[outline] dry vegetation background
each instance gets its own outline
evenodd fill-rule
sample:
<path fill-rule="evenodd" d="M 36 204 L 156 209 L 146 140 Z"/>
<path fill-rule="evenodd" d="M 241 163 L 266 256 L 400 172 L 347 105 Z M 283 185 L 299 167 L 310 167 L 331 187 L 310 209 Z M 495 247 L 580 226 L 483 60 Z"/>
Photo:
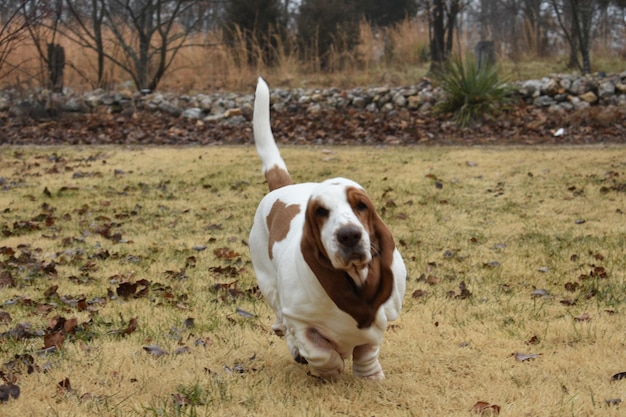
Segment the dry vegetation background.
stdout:
<path fill-rule="evenodd" d="M 185 148 L 55 147 L 5 147 L 0 149 L 0 229 L 4 235 L 0 248 L 0 376 L 20 386 L 20 396 L 0 405 L 1 415 L 72 416 L 217 416 L 469 416 L 479 400 L 495 406 L 483 410 L 509 416 L 622 416 L 626 388 L 624 352 L 626 345 L 626 221 L 626 150 L 622 147 L 550 148 L 342 148 L 288 147 L 282 151 L 297 181 L 340 175 L 353 178 L 366 186 L 394 234 L 409 269 L 404 311 L 387 333 L 380 357 L 388 379 L 380 384 L 357 380 L 349 375 L 329 385 L 307 377 L 306 367 L 293 362 L 283 341 L 271 333 L 272 313 L 257 292 L 246 242 L 256 206 L 266 191 L 253 147 Z"/>
<path fill-rule="evenodd" d="M 333 87 L 346 88 L 371 85 L 411 85 L 426 75 L 429 69 L 428 28 L 426 23 L 418 20 L 406 20 L 394 26 L 376 31 L 367 23 L 360 24 L 359 46 L 355 52 L 333 50 L 330 55 L 328 71 L 320 71 L 314 59 L 304 62 L 299 59 L 294 39 L 290 38 L 276 47 L 277 65 L 269 68 L 259 58 L 262 54 L 260 45 L 248 50 L 242 36 L 234 48 L 227 48 L 218 32 L 208 32 L 190 39 L 188 44 L 195 45 L 181 49 L 159 86 L 159 90 L 183 93 L 225 91 L 250 91 L 260 73 L 275 87 Z M 10 72 L 0 75 L 0 84 L 5 87 L 17 87 L 26 92 L 45 84 L 47 73 L 44 65 L 39 59 L 35 48 L 28 39 L 23 39 L 18 49 L 8 57 L 5 69 Z M 554 72 L 571 72 L 566 68 L 567 56 L 556 51 L 550 56 L 539 57 L 530 52 L 536 40 L 524 39 L 528 52 L 510 56 L 503 52 L 497 54 L 503 74 L 512 79 L 527 79 L 541 77 Z M 92 50 L 80 47 L 57 34 L 56 42 L 65 47 L 66 59 L 65 86 L 80 91 L 93 89 L 96 83 L 96 56 Z M 619 73 L 624 70 L 622 53 L 600 44 L 593 51 L 594 70 Z M 115 90 L 134 89 L 129 76 L 118 68 L 108 64 L 105 73 L 105 88 Z M 455 53 L 464 56 L 473 51 L 473 42 L 460 36 L 456 41 Z M 109 46 L 113 55 L 124 61 L 121 51 L 115 52 L 116 46 Z M 242 65 L 251 55 L 255 57 L 253 65 Z"/>

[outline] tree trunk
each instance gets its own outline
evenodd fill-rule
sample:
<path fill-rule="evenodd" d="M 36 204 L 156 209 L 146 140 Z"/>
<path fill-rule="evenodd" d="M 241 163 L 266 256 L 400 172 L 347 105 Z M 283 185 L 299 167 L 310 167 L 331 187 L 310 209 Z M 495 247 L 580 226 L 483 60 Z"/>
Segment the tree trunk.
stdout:
<path fill-rule="evenodd" d="M 454 34 L 457 23 L 457 16 L 460 11 L 460 5 L 458 0 L 451 0 L 447 13 L 447 26 L 445 31 L 446 33 L 445 55 L 446 59 L 452 52 L 454 38 Z"/>
<path fill-rule="evenodd" d="M 48 62 L 49 88 L 54 92 L 60 93 L 63 91 L 65 56 L 64 48 L 58 44 L 49 43 L 47 46 Z"/>
<path fill-rule="evenodd" d="M 444 13 L 444 0 L 434 0 L 433 5 L 433 11 L 431 15 L 431 21 L 432 29 L 430 42 L 431 58 L 431 65 L 430 70 L 431 72 L 440 70 L 442 65 L 445 61 L 446 57 L 445 52 L 445 36 Z"/>

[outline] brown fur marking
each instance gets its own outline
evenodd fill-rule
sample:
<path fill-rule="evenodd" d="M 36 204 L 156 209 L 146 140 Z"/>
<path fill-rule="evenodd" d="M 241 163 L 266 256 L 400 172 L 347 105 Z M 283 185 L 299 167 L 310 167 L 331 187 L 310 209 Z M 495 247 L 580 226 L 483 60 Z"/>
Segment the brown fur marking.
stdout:
<path fill-rule="evenodd" d="M 284 186 L 293 184 L 293 183 L 288 172 L 282 169 L 277 166 L 275 166 L 265 172 L 265 177 L 267 181 L 268 185 L 270 191 L 280 188 Z"/>
<path fill-rule="evenodd" d="M 300 205 L 286 205 L 283 201 L 278 200 L 274 202 L 271 210 L 266 219 L 269 232 L 268 247 L 268 254 L 271 260 L 273 257 L 273 245 L 277 242 L 281 241 L 285 239 L 290 229 L 291 220 L 300 212 Z"/>

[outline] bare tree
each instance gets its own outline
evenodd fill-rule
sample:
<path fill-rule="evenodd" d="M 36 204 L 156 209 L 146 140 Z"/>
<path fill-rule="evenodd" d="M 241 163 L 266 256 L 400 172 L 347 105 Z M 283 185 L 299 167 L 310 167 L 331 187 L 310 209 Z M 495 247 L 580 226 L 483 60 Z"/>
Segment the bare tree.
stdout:
<path fill-rule="evenodd" d="M 55 0 L 51 1 L 43 0 L 31 0 L 26 2 L 25 6 L 22 10 L 22 17 L 31 40 L 38 54 L 41 67 L 39 73 L 41 85 L 45 85 L 50 89 L 56 92 L 61 92 L 63 88 L 63 69 L 65 65 L 65 57 L 63 47 L 57 43 L 59 33 L 58 28 L 61 17 L 62 7 L 62 0 Z"/>
<path fill-rule="evenodd" d="M 204 15 L 196 15 L 193 22 L 188 21 L 186 27 L 176 22 L 180 16 L 187 15 L 188 11 L 196 6 L 198 2 L 190 0 L 112 0 L 108 1 L 100 0 L 106 27 L 111 30 L 116 42 L 120 45 L 123 52 L 123 60 L 106 52 L 106 57 L 131 76 L 138 90 L 154 90 L 180 50 L 187 45 L 188 38 L 204 20 Z"/>
<path fill-rule="evenodd" d="M 551 0 L 553 8 L 564 35 L 570 47 L 570 64 L 574 64 L 579 67 L 582 73 L 591 73 L 590 47 L 592 30 L 592 22 L 596 6 L 597 0 Z M 579 63 L 578 58 L 579 52 L 583 63 Z"/>
<path fill-rule="evenodd" d="M 448 58 L 452 51 L 456 34 L 457 22 L 458 17 L 465 5 L 461 0 L 429 0 L 425 0 L 421 6 L 425 10 L 428 21 L 430 45 L 431 65 L 430 71 L 437 71 Z"/>
<path fill-rule="evenodd" d="M 67 12 L 67 20 L 63 28 L 64 34 L 81 47 L 95 51 L 97 58 L 97 86 L 102 86 L 105 82 L 104 76 L 106 63 L 110 62 L 117 66 L 130 76 L 138 90 L 155 90 L 176 57 L 183 47 L 190 46 L 191 35 L 206 27 L 208 16 L 216 11 L 211 5 L 214 1 L 170 0 L 86 0 L 82 1 L 66 0 Z M 113 53 L 119 49 L 121 54 Z"/>
<path fill-rule="evenodd" d="M 11 65 L 7 70 L 7 59 L 16 49 L 18 45 L 26 37 L 27 29 L 27 21 L 23 18 L 24 10 L 28 0 L 20 0 L 12 7 L 3 7 L 0 11 L 0 76 L 5 76 L 17 69 L 20 65 Z"/>
<path fill-rule="evenodd" d="M 104 9 L 101 0 L 87 0 L 82 2 L 73 0 L 66 0 L 68 18 L 63 28 L 65 35 L 69 38 L 76 44 L 84 48 L 91 49 L 96 52 L 97 62 L 96 69 L 97 73 L 94 87 L 103 87 L 105 83 L 104 77 L 105 69 L 105 62 L 107 55 L 105 51 L 105 41 L 103 32 L 104 18 Z M 82 69 L 75 66 L 72 67 L 85 79 L 89 79 Z"/>

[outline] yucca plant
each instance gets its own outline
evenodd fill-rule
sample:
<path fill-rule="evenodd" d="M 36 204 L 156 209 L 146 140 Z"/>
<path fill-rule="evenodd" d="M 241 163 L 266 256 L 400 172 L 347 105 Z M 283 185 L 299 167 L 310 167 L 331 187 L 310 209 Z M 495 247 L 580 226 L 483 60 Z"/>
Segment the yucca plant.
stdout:
<path fill-rule="evenodd" d="M 510 88 L 498 78 L 497 65 L 484 65 L 479 68 L 474 58 L 467 58 L 465 64 L 460 57 L 453 57 L 435 77 L 445 94 L 444 98 L 435 106 L 435 113 L 452 113 L 454 121 L 464 127 L 486 118 L 492 118 L 501 110 L 511 103 Z"/>

